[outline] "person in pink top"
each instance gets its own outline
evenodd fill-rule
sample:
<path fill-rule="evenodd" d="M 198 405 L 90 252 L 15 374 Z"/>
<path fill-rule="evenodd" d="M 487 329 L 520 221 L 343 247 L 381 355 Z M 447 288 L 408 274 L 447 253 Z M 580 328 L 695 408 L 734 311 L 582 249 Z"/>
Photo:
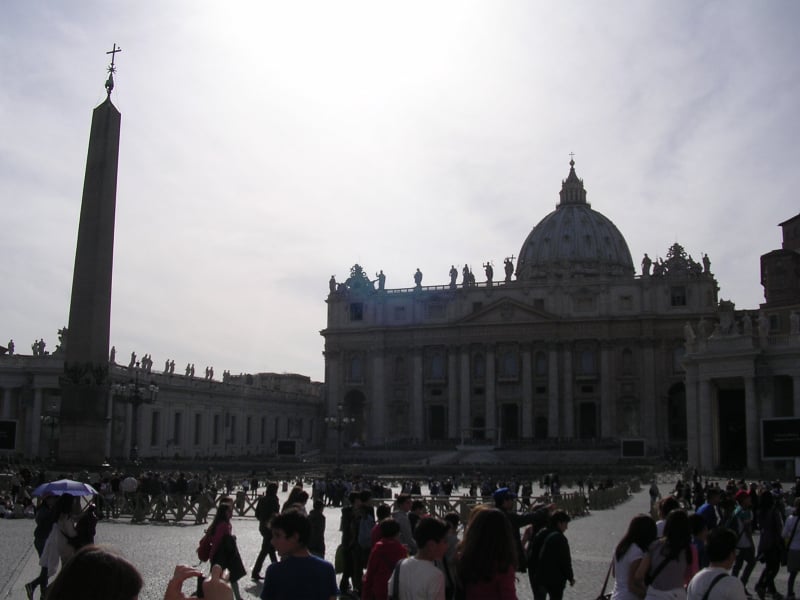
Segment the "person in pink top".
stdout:
<path fill-rule="evenodd" d="M 510 522 L 501 510 L 494 508 L 478 511 L 471 520 L 464 534 L 457 562 L 458 580 L 464 591 L 466 600 L 517 600 L 515 580 L 517 557 L 516 545 Z"/>

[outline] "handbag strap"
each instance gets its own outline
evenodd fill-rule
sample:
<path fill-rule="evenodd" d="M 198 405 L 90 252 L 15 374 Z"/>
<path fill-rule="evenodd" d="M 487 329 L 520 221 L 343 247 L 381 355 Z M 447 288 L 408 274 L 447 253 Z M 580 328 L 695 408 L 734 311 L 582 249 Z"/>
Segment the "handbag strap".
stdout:
<path fill-rule="evenodd" d="M 711 591 L 718 582 L 723 578 L 728 576 L 728 573 L 724 572 L 717 575 L 712 581 L 710 585 L 703 596 L 701 600 L 708 600 Z"/>
<path fill-rule="evenodd" d="M 600 593 L 600 597 L 604 596 L 610 576 L 614 562 L 614 558 L 612 557 L 611 561 L 608 568 L 602 588 L 601 592 Z"/>
<path fill-rule="evenodd" d="M 392 600 L 399 600 L 399 588 L 400 590 L 399 578 L 400 568 L 405 559 L 401 559 L 403 560 L 398 561 L 394 568 L 393 579 Z"/>

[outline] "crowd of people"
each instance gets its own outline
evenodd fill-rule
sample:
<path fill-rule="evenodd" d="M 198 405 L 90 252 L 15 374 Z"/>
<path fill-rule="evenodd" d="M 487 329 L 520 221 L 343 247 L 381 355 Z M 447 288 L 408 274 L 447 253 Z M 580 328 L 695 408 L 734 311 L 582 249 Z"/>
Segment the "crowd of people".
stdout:
<path fill-rule="evenodd" d="M 264 488 L 256 478 L 240 478 L 199 478 L 197 493 L 220 487 L 223 495 L 214 501 L 215 513 L 198 546 L 198 557 L 212 568 L 206 574 L 188 567 L 178 567 L 165 593 L 165 600 L 184 600 L 184 582 L 197 581 L 197 597 L 209 587 L 207 598 L 242 600 L 238 582 L 248 572 L 237 545 L 231 521 L 235 504 L 243 492 L 255 501 L 255 514 L 263 543 L 250 571 L 250 579 L 261 584 L 260 597 L 266 600 L 297 599 L 330 600 L 341 594 L 364 600 L 411 600 L 424 597 L 436 600 L 516 600 L 517 575 L 526 574 L 535 600 L 560 600 L 575 578 L 567 533 L 571 515 L 559 508 L 551 479 L 538 501 L 528 491 L 532 483 L 484 480 L 469 484 L 471 495 L 479 496 L 464 522 L 460 513 L 431 516 L 417 481 L 403 481 L 398 494 L 379 481 L 316 480 L 309 483 L 283 484 L 284 502 L 279 501 L 279 482 L 267 482 Z M 731 480 L 722 485 L 702 481 L 696 473 L 662 497 L 655 481 L 651 487 L 652 513 L 635 516 L 610 557 L 611 599 L 741 600 L 752 597 L 793 600 L 795 580 L 800 566 L 800 499 L 787 503 L 786 498 L 797 497 L 798 487 L 784 491 L 778 483 L 749 483 Z M 135 599 L 142 584 L 138 571 L 123 558 L 93 544 L 100 508 L 90 502 L 82 512 L 76 499 L 67 495 L 42 497 L 35 514 L 34 545 L 40 557 L 41 573 L 24 587 L 29 598 L 70 599 L 78 588 L 73 580 L 93 564 L 117 569 L 126 589 L 136 590 L 131 596 L 109 594 L 101 597 Z M 135 493 L 162 493 L 188 482 L 196 476 L 150 474 L 138 479 Z M 336 507 L 340 537 L 333 562 L 326 561 L 325 535 L 327 507 Z M 458 492 L 460 481 L 429 480 L 427 490 L 447 494 Z M 783 565 L 789 574 L 785 596 L 776 589 L 775 579 Z M 103 577 L 94 577 L 90 587 L 105 585 Z M 80 598 L 95 597 L 83 587 Z M 155 492 L 154 480 L 163 487 Z M 125 494 L 122 477 L 119 490 Z"/>

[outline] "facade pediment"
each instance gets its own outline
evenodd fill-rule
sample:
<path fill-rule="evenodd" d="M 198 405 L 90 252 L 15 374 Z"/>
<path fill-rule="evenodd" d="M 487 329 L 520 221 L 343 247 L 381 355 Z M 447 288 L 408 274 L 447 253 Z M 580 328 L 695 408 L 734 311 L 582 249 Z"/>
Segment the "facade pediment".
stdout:
<path fill-rule="evenodd" d="M 461 324 L 498 324 L 521 323 L 549 322 L 556 320 L 555 316 L 547 312 L 508 298 L 503 298 L 483 307 L 457 322 Z"/>

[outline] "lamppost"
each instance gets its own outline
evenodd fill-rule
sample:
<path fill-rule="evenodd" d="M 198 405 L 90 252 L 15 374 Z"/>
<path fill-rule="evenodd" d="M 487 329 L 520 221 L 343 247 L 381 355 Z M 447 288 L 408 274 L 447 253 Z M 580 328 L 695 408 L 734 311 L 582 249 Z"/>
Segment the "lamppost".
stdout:
<path fill-rule="evenodd" d="M 329 416 L 325 417 L 324 421 L 328 427 L 330 427 L 337 431 L 336 460 L 336 470 L 341 471 L 341 439 L 342 431 L 349 425 L 355 422 L 355 418 L 346 416 L 343 415 L 344 407 L 342 403 L 337 404 L 337 414 L 334 416 Z"/>
<path fill-rule="evenodd" d="M 58 400 L 51 398 L 48 403 L 45 414 L 41 415 L 40 419 L 42 426 L 49 426 L 50 431 L 48 447 L 50 460 L 53 461 L 55 458 L 55 429 L 59 422 L 60 405 Z"/>
<path fill-rule="evenodd" d="M 150 404 L 154 403 L 159 390 L 158 386 L 152 383 L 148 384 L 140 384 L 139 380 L 140 364 L 137 360 L 134 369 L 135 377 L 127 383 L 116 383 L 111 385 L 111 391 L 114 396 L 121 398 L 126 402 L 130 403 L 132 407 L 132 423 L 131 440 L 130 459 L 134 461 L 138 460 L 138 419 L 139 407 L 144 403 Z"/>

